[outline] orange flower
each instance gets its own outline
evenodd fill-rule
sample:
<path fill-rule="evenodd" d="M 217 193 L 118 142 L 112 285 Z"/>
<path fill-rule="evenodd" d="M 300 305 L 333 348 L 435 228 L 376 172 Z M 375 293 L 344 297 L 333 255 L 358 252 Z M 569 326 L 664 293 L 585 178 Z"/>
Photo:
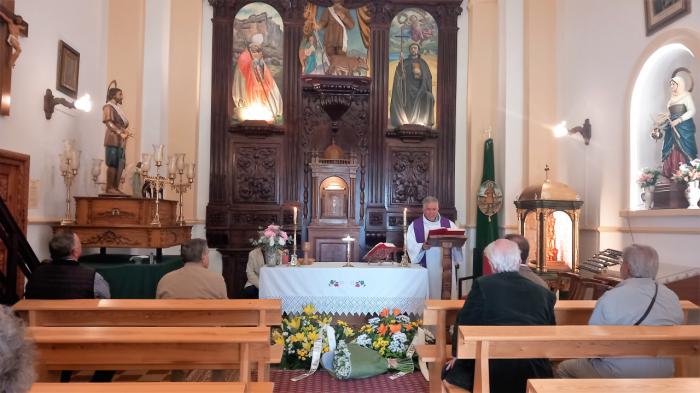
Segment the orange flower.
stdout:
<path fill-rule="evenodd" d="M 396 333 L 401 331 L 401 324 L 394 324 L 390 325 L 391 334 Z"/>
<path fill-rule="evenodd" d="M 404 326 L 407 331 L 411 331 L 412 330 L 412 326 L 409 324 L 405 324 Z"/>
<path fill-rule="evenodd" d="M 386 317 L 389 313 L 389 312 L 388 308 L 386 308 L 382 310 L 379 314 L 380 317 Z"/>
<path fill-rule="evenodd" d="M 393 310 L 393 314 L 394 316 L 398 316 L 400 314 L 400 310 L 398 308 L 394 308 Z"/>
<path fill-rule="evenodd" d="M 386 325 L 382 324 L 377 328 L 377 331 L 382 335 L 384 335 L 386 333 L 387 329 Z"/>

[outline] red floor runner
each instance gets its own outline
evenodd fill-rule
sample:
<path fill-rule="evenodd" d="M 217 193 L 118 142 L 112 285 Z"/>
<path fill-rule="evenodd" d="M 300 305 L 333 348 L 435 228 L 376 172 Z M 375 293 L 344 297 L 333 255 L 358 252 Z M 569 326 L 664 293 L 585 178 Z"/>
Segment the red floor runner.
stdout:
<path fill-rule="evenodd" d="M 271 369 L 271 381 L 275 383 L 274 392 L 285 393 L 355 393 L 390 393 L 394 392 L 407 393 L 422 393 L 428 391 L 428 383 L 419 371 L 394 380 L 389 379 L 390 373 L 366 379 L 345 381 L 337 380 L 324 370 L 319 370 L 313 375 L 303 380 L 296 382 L 291 381 L 292 377 L 303 374 L 303 370 L 279 370 Z"/>

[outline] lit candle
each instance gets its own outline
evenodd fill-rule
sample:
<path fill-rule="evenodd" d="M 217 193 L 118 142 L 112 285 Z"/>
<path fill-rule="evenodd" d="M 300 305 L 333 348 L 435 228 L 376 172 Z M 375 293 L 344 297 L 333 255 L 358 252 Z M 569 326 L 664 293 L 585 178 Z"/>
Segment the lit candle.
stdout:
<path fill-rule="evenodd" d="M 297 207 L 295 207 L 297 206 L 293 207 L 293 224 L 296 225 L 297 223 Z"/>
<path fill-rule="evenodd" d="M 403 211 L 403 226 L 406 226 L 407 224 L 407 208 L 404 208 Z"/>

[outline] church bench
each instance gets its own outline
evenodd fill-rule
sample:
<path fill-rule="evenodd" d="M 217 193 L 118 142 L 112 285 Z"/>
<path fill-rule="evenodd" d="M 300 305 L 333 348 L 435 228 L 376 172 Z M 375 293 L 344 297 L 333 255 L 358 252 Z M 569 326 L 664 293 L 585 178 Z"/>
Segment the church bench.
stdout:
<path fill-rule="evenodd" d="M 269 329 L 264 327 L 29 327 L 26 331 L 27 338 L 35 343 L 36 353 L 35 363 L 42 382 L 56 378 L 59 370 L 132 370 L 209 369 L 240 369 L 240 382 L 249 382 L 251 362 L 268 363 L 272 354 Z M 267 375 L 258 373 L 258 381 L 263 382 Z"/>
<path fill-rule="evenodd" d="M 527 387 L 527 393 L 578 393 L 601 392 L 656 393 L 662 392 L 685 393 L 693 393 L 700 392 L 700 378 L 668 378 L 648 379 L 534 379 L 528 380 Z"/>
<path fill-rule="evenodd" d="M 281 301 L 276 299 L 109 299 L 41 300 L 33 300 L 23 299 L 13 306 L 14 311 L 30 326 L 277 326 L 281 325 Z"/>
<path fill-rule="evenodd" d="M 436 341 L 435 345 L 420 345 L 416 347 L 419 357 L 427 363 L 432 363 L 430 369 L 430 386 L 431 392 L 439 392 L 441 388 L 440 375 L 446 359 L 451 357 L 451 346 L 447 345 L 447 329 L 456 319 L 457 314 L 464 304 L 464 300 L 432 300 L 426 300 L 423 316 L 423 326 L 435 326 L 435 335 Z M 554 307 L 556 321 L 558 325 L 587 325 L 596 303 L 596 300 L 558 300 Z M 682 300 L 681 305 L 687 322 L 689 314 L 700 314 L 700 307 L 689 301 Z M 695 363 L 682 364 L 680 369 L 686 369 Z M 687 375 L 684 370 L 680 375 Z"/>
<path fill-rule="evenodd" d="M 474 392 L 489 393 L 489 359 L 567 358 L 624 357 L 663 357 L 696 356 L 700 355 L 700 325 L 660 326 L 584 326 L 459 326 L 457 359 L 475 359 L 474 382 Z"/>
<path fill-rule="evenodd" d="M 247 383 L 233 382 L 132 382 L 94 383 L 40 383 L 33 384 L 29 393 L 122 393 L 126 392 L 133 393 L 190 393 L 194 392 L 209 393 L 272 393 L 274 384 L 271 382 L 251 382 Z"/>
<path fill-rule="evenodd" d="M 30 326 L 151 326 L 156 327 L 181 326 L 281 326 L 281 301 L 277 299 L 87 299 L 51 300 L 23 299 L 13 306 L 14 311 Z M 281 358 L 283 349 L 282 345 L 275 345 L 272 350 L 271 363 L 278 363 Z M 269 377 L 269 363 L 258 363 L 258 372 Z"/>

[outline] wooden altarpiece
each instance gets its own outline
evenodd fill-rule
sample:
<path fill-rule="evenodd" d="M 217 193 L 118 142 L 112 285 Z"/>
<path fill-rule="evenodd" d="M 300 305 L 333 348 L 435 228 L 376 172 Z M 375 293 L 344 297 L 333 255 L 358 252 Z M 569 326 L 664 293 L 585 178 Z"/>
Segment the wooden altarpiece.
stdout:
<path fill-rule="evenodd" d="M 223 271 L 230 297 L 236 297 L 246 280 L 245 268 L 251 239 L 261 226 L 276 222 L 291 232 L 293 206 L 299 209 L 300 241 L 306 241 L 311 223 L 314 193 L 311 164 L 312 152 L 323 152 L 333 141 L 357 160 L 356 185 L 351 200 L 352 222 L 358 229 L 358 251 L 360 255 L 380 241 L 402 244 L 402 214 L 404 206 L 409 208 L 409 219 L 421 215 L 421 200 L 428 195 L 436 195 L 440 201 L 441 213 L 454 219 L 456 215 L 454 198 L 455 180 L 455 118 L 457 54 L 457 18 L 462 13 L 461 0 L 420 1 L 416 0 L 374 1 L 345 0 L 344 6 L 352 10 L 367 5 L 370 27 L 368 53 L 369 76 L 302 76 L 299 50 L 303 35 L 305 1 L 263 0 L 279 13 L 283 23 L 284 79 L 280 87 L 284 111 L 284 122 L 280 126 L 256 123 L 232 125 L 233 33 L 234 20 L 239 10 L 254 1 L 208 0 L 214 8 L 212 58 L 211 146 L 210 192 L 206 220 L 207 237 L 210 247 L 219 249 L 223 258 Z M 439 32 L 437 48 L 437 80 L 435 126 L 431 128 L 412 125 L 389 127 L 389 53 L 390 27 L 393 17 L 407 8 L 420 8 L 432 16 Z M 331 0 L 311 1 L 321 7 L 331 6 Z M 342 113 L 334 119 L 335 112 Z"/>

